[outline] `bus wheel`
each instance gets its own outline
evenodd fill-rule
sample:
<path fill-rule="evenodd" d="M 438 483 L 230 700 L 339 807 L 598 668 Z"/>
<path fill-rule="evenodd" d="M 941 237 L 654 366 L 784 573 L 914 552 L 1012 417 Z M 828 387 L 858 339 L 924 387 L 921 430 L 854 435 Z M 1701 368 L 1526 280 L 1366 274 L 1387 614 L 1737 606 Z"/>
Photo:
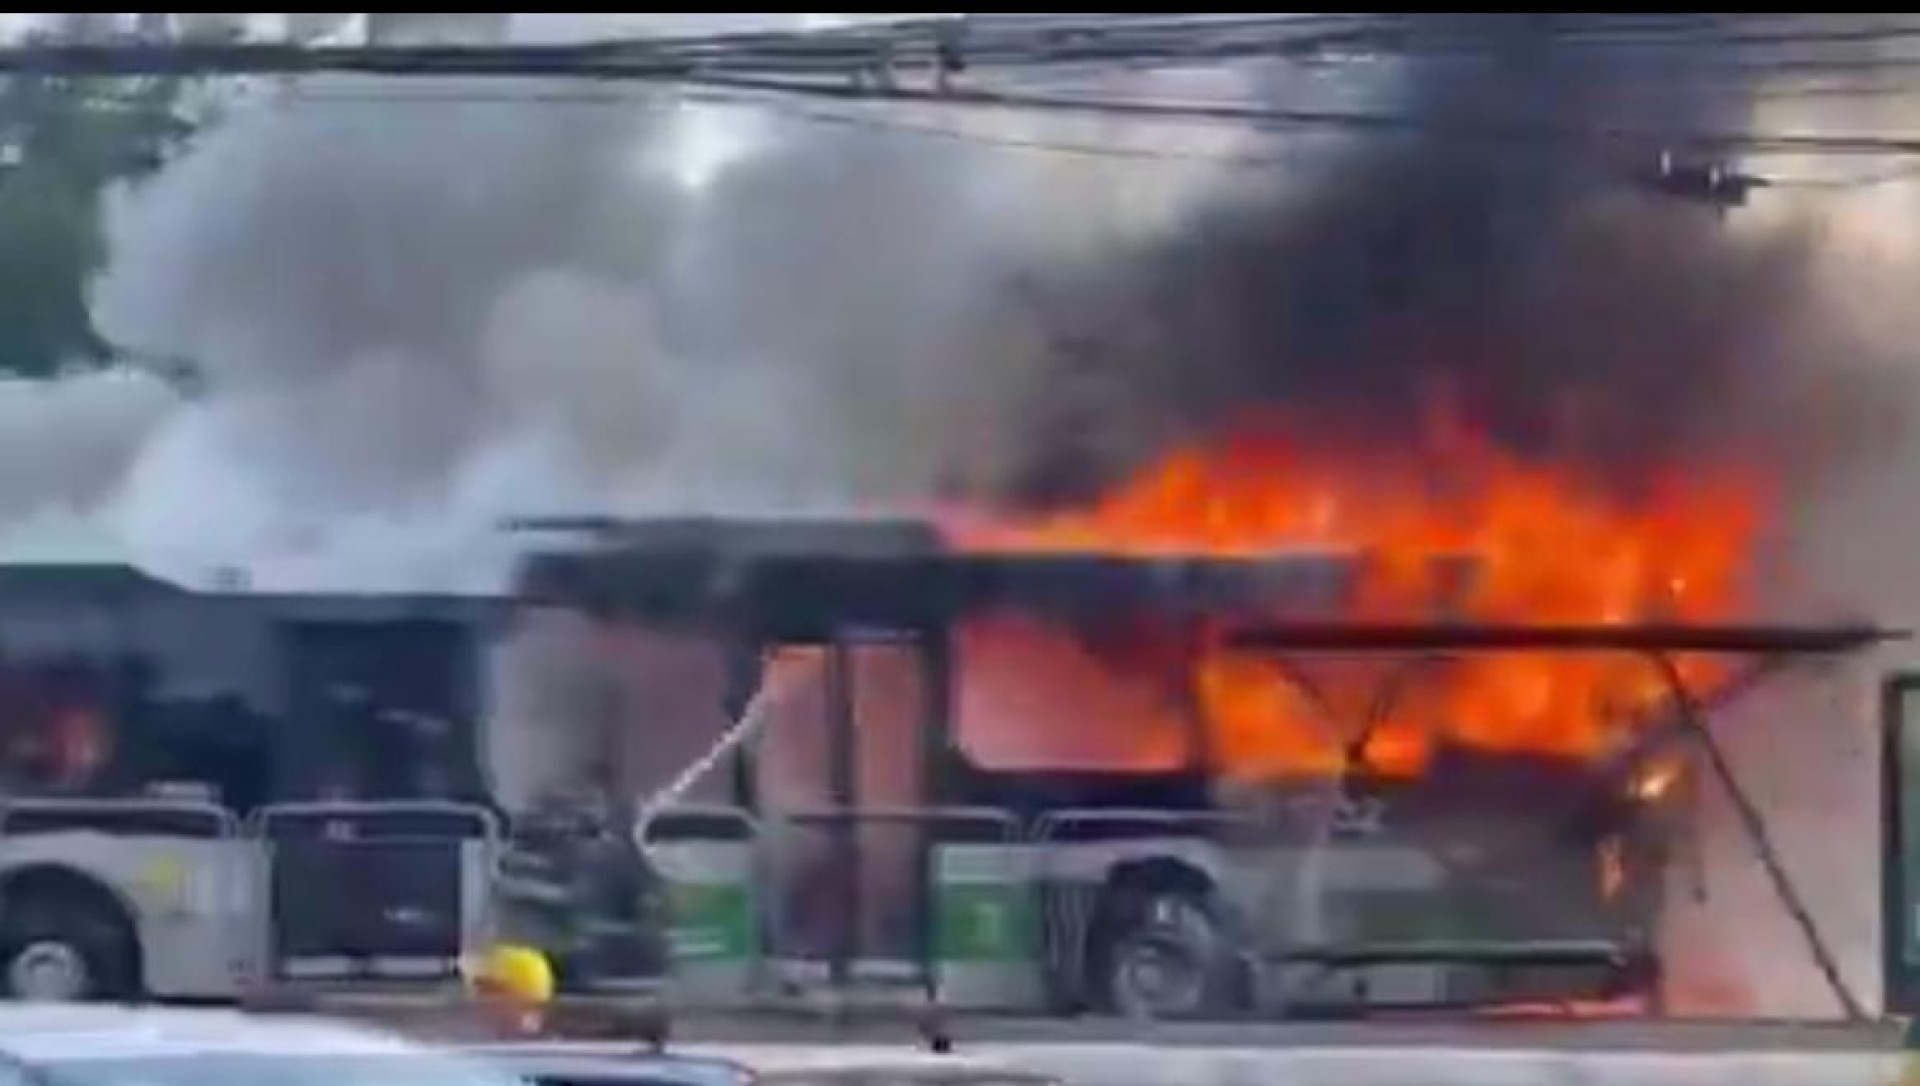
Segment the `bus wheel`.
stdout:
<path fill-rule="evenodd" d="M 0 988 L 7 998 L 23 1002 L 66 1003 L 108 1000 L 133 995 L 134 943 L 130 926 L 117 907 L 97 900 L 98 892 L 85 893 L 69 892 L 9 894 L 0 924 Z"/>
<path fill-rule="evenodd" d="M 1207 895 L 1187 888 L 1143 888 L 1120 888 L 1110 905 L 1094 956 L 1096 992 L 1107 1010 L 1132 1020 L 1187 1020 L 1224 1014 L 1233 1009 L 1233 956 Z"/>

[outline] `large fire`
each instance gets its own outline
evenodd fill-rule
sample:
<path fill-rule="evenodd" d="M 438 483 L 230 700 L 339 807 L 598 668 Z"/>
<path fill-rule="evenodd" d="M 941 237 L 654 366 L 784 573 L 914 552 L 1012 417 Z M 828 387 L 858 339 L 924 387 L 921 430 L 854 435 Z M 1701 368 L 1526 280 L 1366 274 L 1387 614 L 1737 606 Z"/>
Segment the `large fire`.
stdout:
<path fill-rule="evenodd" d="M 1301 442 L 1272 427 L 1251 427 L 1175 452 L 1085 508 L 1009 522 L 952 522 L 952 542 L 970 550 L 1257 557 L 1308 547 L 1364 556 L 1341 617 L 1357 621 L 1453 620 L 1503 624 L 1564 625 L 1725 621 L 1738 612 L 1765 508 L 1764 483 L 1737 468 L 1695 465 L 1625 490 L 1582 471 L 1530 462 L 1450 426 L 1436 426 L 1421 440 L 1359 452 Z M 1374 724 L 1361 753 L 1375 772 L 1417 773 L 1441 736 L 1468 747 L 1569 757 L 1596 754 L 1666 698 L 1665 681 L 1646 660 L 1594 655 L 1482 655 L 1407 672 L 1404 662 L 1322 661 L 1312 664 L 1322 696 L 1316 705 L 1270 661 L 1187 641 L 1179 648 L 1185 679 L 1166 683 L 1165 661 L 1118 660 L 1071 634 L 1019 619 L 993 618 L 962 632 L 968 659 L 961 706 L 963 728 L 988 729 L 1020 707 L 1060 703 L 1038 719 L 1099 718 L 1094 739 L 1076 727 L 1043 744 L 1029 722 L 1024 744 L 985 742 L 987 759 L 1028 763 L 1099 758 L 1107 768 L 1168 766 L 1182 758 L 1182 714 L 1202 721 L 1209 754 L 1232 772 L 1260 776 L 1328 772 L 1350 763 L 1360 723 L 1395 667 L 1405 680 L 1401 696 L 1373 706 Z M 1682 664 L 1699 680 L 1712 662 L 1689 659 Z M 1087 683 L 1093 668 L 1103 668 L 1104 683 Z"/>

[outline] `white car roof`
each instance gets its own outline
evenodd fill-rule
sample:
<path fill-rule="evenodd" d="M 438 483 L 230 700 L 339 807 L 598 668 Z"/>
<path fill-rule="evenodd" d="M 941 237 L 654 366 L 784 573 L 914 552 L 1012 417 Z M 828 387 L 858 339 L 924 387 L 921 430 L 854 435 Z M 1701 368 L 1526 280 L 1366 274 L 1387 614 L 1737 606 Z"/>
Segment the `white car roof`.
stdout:
<path fill-rule="evenodd" d="M 226 1011 L 64 1006 L 54 1007 L 0 1006 L 0 1053 L 32 1066 L 48 1062 L 136 1059 L 199 1055 L 243 1055 L 365 1057 L 418 1056 L 431 1051 L 394 1035 L 367 1027 L 307 1018 L 257 1017 Z"/>
<path fill-rule="evenodd" d="M 687 1051 L 685 1055 L 719 1055 L 747 1068 L 763 1080 L 805 1079 L 809 1081 L 831 1081 L 837 1079 L 889 1079 L 905 1082 L 960 1082 L 984 1080 L 998 1082 L 1047 1082 L 1050 1078 L 992 1057 L 934 1053 L 900 1046 L 731 1046 Z"/>
<path fill-rule="evenodd" d="M 482 1046 L 470 1052 L 525 1061 L 594 1059 L 630 1063 L 630 1067 L 670 1071 L 674 1068 L 737 1068 L 758 1081 L 777 1084 L 795 1080 L 811 1083 L 884 1081 L 898 1083 L 1048 1083 L 1054 1079 L 989 1056 L 934 1053 L 904 1045 L 700 1045 L 675 1048 L 663 1055 L 636 1055 L 634 1046 L 575 1042 L 532 1045 Z"/>

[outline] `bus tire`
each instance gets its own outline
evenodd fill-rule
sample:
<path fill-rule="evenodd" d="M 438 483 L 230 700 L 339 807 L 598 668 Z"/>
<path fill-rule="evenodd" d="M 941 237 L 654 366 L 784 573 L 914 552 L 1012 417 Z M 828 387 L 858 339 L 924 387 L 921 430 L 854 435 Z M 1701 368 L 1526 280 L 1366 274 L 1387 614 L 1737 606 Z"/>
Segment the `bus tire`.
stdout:
<path fill-rule="evenodd" d="M 1099 1010 L 1128 1019 L 1174 1021 L 1230 1015 L 1238 1004 L 1237 960 L 1210 889 L 1197 874 L 1190 879 L 1121 880 L 1108 891 L 1099 910 L 1090 955 L 1090 989 Z"/>
<path fill-rule="evenodd" d="M 137 994 L 138 944 L 131 920 L 106 891 L 76 876 L 22 879 L 0 895 L 0 995 L 15 1001 L 49 1003 L 103 1002 L 130 998 Z"/>

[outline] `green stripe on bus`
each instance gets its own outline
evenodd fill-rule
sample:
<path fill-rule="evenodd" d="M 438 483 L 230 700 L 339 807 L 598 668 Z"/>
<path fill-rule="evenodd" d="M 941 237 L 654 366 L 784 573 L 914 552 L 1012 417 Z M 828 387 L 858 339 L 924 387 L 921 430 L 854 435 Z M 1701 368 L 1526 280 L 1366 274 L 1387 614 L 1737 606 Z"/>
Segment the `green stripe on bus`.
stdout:
<path fill-rule="evenodd" d="M 743 960 L 751 957 L 757 944 L 751 893 L 744 884 L 710 884 L 678 883 L 671 886 L 669 892 L 670 914 L 669 943 L 674 960 L 679 963 L 694 963 Z"/>
<path fill-rule="evenodd" d="M 1019 885 L 985 883 L 937 886 L 935 898 L 936 960 L 944 962 L 983 963 L 1007 963 L 1032 960 L 1036 918 L 1031 895 Z"/>

